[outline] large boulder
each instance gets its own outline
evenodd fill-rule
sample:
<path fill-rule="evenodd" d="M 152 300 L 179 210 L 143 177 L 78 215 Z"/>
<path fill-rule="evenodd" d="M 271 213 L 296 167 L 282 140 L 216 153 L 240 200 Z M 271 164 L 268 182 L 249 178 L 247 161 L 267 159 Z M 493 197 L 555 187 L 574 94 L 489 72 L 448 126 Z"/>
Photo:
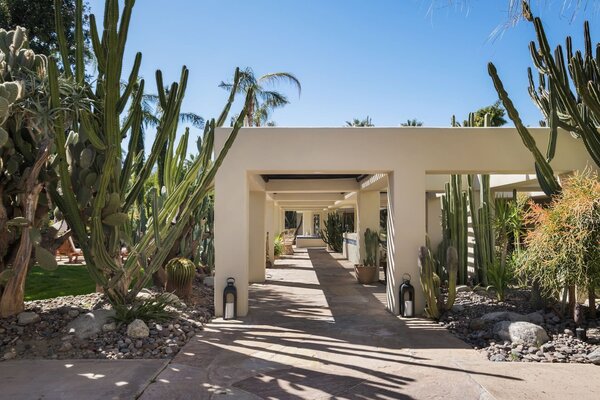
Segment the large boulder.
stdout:
<path fill-rule="evenodd" d="M 88 313 L 81 315 L 70 322 L 67 326 L 67 331 L 71 334 L 75 335 L 78 339 L 86 339 L 94 335 L 96 335 L 102 332 L 103 325 L 107 324 L 111 318 L 115 316 L 114 310 L 95 310 Z"/>
<path fill-rule="evenodd" d="M 600 347 L 597 348 L 589 354 L 587 355 L 587 359 L 591 362 L 597 365 L 600 365 Z"/>
<path fill-rule="evenodd" d="M 136 319 L 130 323 L 127 327 L 127 334 L 129 337 L 138 339 L 145 338 L 149 336 L 149 329 L 145 322 L 139 319 Z"/>
<path fill-rule="evenodd" d="M 529 322 L 521 321 L 500 321 L 494 325 L 493 333 L 502 340 L 507 340 L 513 342 L 521 342 L 529 345 L 538 346 L 538 347 L 547 342 L 549 338 L 545 330 L 541 326 L 533 324 Z"/>

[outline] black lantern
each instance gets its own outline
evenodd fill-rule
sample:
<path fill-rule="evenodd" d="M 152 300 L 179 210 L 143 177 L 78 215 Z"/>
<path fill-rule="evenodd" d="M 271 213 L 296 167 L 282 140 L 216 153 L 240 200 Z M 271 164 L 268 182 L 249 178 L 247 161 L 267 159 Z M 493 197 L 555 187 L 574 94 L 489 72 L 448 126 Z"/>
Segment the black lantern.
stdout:
<path fill-rule="evenodd" d="M 235 319 L 237 316 L 237 290 L 235 286 L 235 279 L 230 276 L 227 280 L 227 284 L 223 292 L 223 320 Z"/>
<path fill-rule="evenodd" d="M 408 318 L 414 317 L 415 313 L 415 296 L 414 287 L 410 283 L 411 276 L 408 274 L 403 274 L 403 282 L 400 287 L 399 292 L 400 290 L 399 302 L 400 300 L 400 316 Z"/>

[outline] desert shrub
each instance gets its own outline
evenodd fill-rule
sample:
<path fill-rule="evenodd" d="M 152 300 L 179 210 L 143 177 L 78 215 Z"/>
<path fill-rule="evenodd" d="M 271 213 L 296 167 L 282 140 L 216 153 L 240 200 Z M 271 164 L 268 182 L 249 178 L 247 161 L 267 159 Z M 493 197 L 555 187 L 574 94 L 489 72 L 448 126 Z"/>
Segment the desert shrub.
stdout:
<path fill-rule="evenodd" d="M 283 238 L 282 234 L 280 234 L 275 237 L 274 242 L 274 256 L 277 257 L 282 255 L 283 254 L 284 246 Z"/>
<path fill-rule="evenodd" d="M 114 321 L 120 324 L 128 324 L 137 318 L 146 322 L 150 321 L 163 322 L 171 319 L 175 316 L 174 312 L 167 310 L 167 306 L 172 305 L 172 299 L 169 293 L 165 293 L 158 296 L 157 297 L 135 302 L 130 305 L 122 304 L 116 304 L 113 306 L 115 311 Z"/>
<path fill-rule="evenodd" d="M 555 295 L 565 288 L 571 288 L 570 292 L 574 294 L 574 287 L 587 288 L 591 294 L 600 283 L 600 202 L 600 184 L 597 173 L 590 171 L 575 174 L 567 180 L 561 193 L 555 196 L 547 209 L 532 203 L 526 215 L 526 222 L 535 227 L 527 233 L 526 242 L 527 248 L 518 272 L 522 273 L 529 278 L 539 282 L 541 289 L 550 295 Z"/>

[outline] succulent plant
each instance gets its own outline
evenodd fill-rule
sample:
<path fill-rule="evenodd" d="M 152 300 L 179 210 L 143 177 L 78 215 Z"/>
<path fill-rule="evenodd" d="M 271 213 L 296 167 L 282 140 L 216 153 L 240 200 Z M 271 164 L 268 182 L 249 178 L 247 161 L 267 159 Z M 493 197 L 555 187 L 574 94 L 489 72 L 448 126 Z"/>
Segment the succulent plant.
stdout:
<path fill-rule="evenodd" d="M 106 0 L 103 32 L 100 36 L 95 16 L 90 14 L 90 35 L 98 70 L 93 84 L 86 82 L 83 52 L 83 33 L 82 0 L 77 0 L 75 28 L 76 50 L 74 66 L 70 63 L 67 43 L 63 30 L 57 29 L 59 47 L 65 76 L 80 84 L 87 98 L 97 99 L 92 104 L 78 104 L 68 119 L 60 118 L 55 121 L 55 147 L 57 152 L 56 163 L 60 180 L 49 187 L 52 197 L 63 214 L 79 243 L 92 277 L 114 304 L 131 302 L 169 257 L 170 251 L 186 231 L 191 216 L 212 189 L 212 183 L 217 171 L 243 124 L 251 91 L 247 94 L 246 101 L 221 152 L 212 159 L 215 129 L 223 125 L 234 100 L 240 77 L 239 70 L 236 71 L 233 87 L 224 109 L 219 118 L 206 123 L 199 155 L 187 168 L 180 181 L 169 188 L 163 197 L 155 199 L 153 216 L 148 220 L 148 228 L 134 244 L 130 237 L 128 218 L 164 148 L 173 144 L 178 126 L 180 110 L 186 88 L 189 71 L 183 66 L 180 79 L 166 90 L 161 71 L 156 72 L 156 81 L 161 112 L 154 143 L 143 161 L 136 151 L 143 123 L 141 102 L 144 91 L 144 80 L 138 77 L 142 54 L 136 54 L 130 74 L 123 85 L 121 75 L 130 20 L 135 1 L 126 0 L 121 10 L 118 0 Z M 58 69 L 55 60 L 48 60 L 49 84 L 54 105 L 58 106 L 61 100 Z M 121 257 L 121 248 L 123 244 L 130 248 L 129 255 L 124 262 Z M 56 12 L 56 26 L 62 26 L 61 14 Z M 55 0 L 55 8 L 60 9 L 61 0 Z M 135 164 L 139 166 L 137 174 L 133 174 Z M 63 133 L 71 130 L 75 133 L 67 136 Z M 128 148 L 123 158 L 121 148 Z"/>
<path fill-rule="evenodd" d="M 167 282 L 166 291 L 173 292 L 178 296 L 182 298 L 186 298 L 190 295 L 194 278 L 195 278 L 196 268 L 195 264 L 189 259 L 179 257 L 170 260 L 166 265 L 165 268 L 167 275 Z"/>
<path fill-rule="evenodd" d="M 366 257 L 364 261 L 365 266 L 377 267 L 379 260 L 379 236 L 378 232 L 372 231 L 368 228 L 367 228 L 364 234 L 365 248 Z"/>
<path fill-rule="evenodd" d="M 456 297 L 456 285 L 458 261 L 457 250 L 453 247 L 448 247 L 446 256 L 448 275 L 448 296 L 445 302 L 440 289 L 441 283 L 441 279 L 435 272 L 435 264 L 429 246 L 421 246 L 419 250 L 418 259 L 420 274 L 420 279 L 426 302 L 425 312 L 430 318 L 439 319 L 443 312 L 452 308 Z"/>

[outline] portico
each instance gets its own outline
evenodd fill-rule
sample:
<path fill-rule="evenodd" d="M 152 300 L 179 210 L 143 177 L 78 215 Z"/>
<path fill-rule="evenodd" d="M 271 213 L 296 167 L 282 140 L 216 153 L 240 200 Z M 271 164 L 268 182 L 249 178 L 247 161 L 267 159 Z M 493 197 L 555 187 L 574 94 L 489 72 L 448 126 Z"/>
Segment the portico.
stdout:
<path fill-rule="evenodd" d="M 302 211 L 304 225 L 302 233 L 315 234 L 312 217 L 319 214 L 322 222 L 327 210 L 349 206 L 355 208 L 357 240 L 360 257 L 365 254 L 359 241 L 365 229 L 378 229 L 382 193 L 386 193 L 388 254 L 387 307 L 390 312 L 398 313 L 398 290 L 403 273 L 409 273 L 418 283 L 417 248 L 424 244 L 427 231 L 436 227 L 433 219 L 427 217 L 427 193 L 441 190 L 436 175 L 458 173 L 531 174 L 534 169 L 533 160 L 514 128 L 269 128 L 243 128 L 215 178 L 215 311 L 218 316 L 222 311 L 222 290 L 228 277 L 235 277 L 238 293 L 238 313 L 243 316 L 248 312 L 248 283 L 265 281 L 266 249 L 273 256 L 272 239 L 281 231 L 286 210 Z M 555 173 L 566 173 L 592 165 L 581 141 L 564 132 L 560 132 L 558 152 L 552 163 Z M 217 131 L 215 143 L 217 153 L 222 147 L 231 129 L 222 128 Z M 546 143 L 548 129 L 530 129 L 538 143 Z M 416 284 L 416 309 L 420 313 L 425 305 L 421 288 Z M 304 179 L 293 179 L 301 174 Z M 268 232 L 269 244 L 265 242 Z"/>

